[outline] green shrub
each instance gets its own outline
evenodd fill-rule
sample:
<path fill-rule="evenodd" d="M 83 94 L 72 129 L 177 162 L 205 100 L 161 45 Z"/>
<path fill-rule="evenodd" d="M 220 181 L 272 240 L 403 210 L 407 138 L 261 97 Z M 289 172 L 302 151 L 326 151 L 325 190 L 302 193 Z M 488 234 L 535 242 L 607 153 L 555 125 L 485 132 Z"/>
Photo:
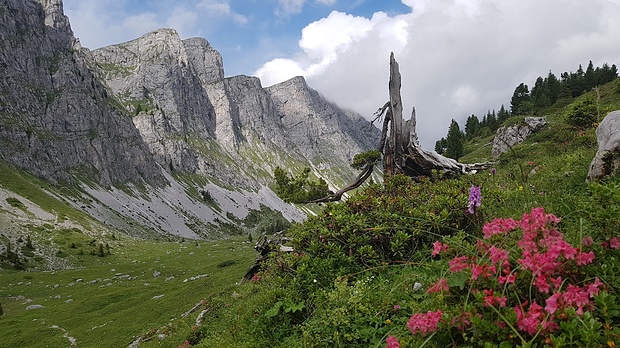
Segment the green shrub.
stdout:
<path fill-rule="evenodd" d="M 25 209 L 25 207 L 22 202 L 18 199 L 14 197 L 8 197 L 5 199 L 7 203 L 9 203 L 10 206 L 20 209 Z"/>
<path fill-rule="evenodd" d="M 438 236 L 449 235 L 461 230 L 474 230 L 479 220 L 478 216 L 466 214 L 471 180 L 448 180 L 437 182 L 431 185 L 428 179 L 418 183 L 405 176 L 397 175 L 386 179 L 384 185 L 373 184 L 344 203 L 328 205 L 322 214 L 310 218 L 302 225 L 296 225 L 288 231 L 296 243 L 296 249 L 307 253 L 313 257 L 327 258 L 342 254 L 360 267 L 365 267 L 406 260 L 418 249 L 426 246 Z"/>
<path fill-rule="evenodd" d="M 576 127 L 583 128 L 588 128 L 592 126 L 597 120 L 597 106 L 596 101 L 592 98 L 586 98 L 576 102 L 571 106 L 566 114 L 567 123 Z"/>

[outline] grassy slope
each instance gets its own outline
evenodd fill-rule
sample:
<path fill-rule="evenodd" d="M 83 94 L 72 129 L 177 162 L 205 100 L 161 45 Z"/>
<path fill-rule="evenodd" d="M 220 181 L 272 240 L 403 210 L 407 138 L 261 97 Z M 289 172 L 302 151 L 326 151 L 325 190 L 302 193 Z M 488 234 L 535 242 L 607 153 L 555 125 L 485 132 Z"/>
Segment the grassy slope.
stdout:
<path fill-rule="evenodd" d="M 180 315 L 210 295 L 232 287 L 243 275 L 255 254 L 249 242 L 236 239 L 212 242 L 163 243 L 127 240 L 121 241 L 108 257 L 85 255 L 73 260 L 82 265 L 80 269 L 52 272 L 24 272 L 0 271 L 0 298 L 5 314 L 0 319 L 0 346 L 9 347 L 69 346 L 69 341 L 56 326 L 66 330 L 69 336 L 74 337 L 79 347 L 126 347 L 139 336 L 154 333 L 171 322 L 186 328 L 190 327 L 194 316 L 186 322 Z M 175 339 L 164 340 L 164 346 L 176 347 L 180 343 Z M 205 278 L 184 282 L 187 278 L 208 273 Z M 27 305 L 43 305 L 40 309 L 26 310 Z M 153 277 L 155 271 L 161 272 L 161 276 Z"/>

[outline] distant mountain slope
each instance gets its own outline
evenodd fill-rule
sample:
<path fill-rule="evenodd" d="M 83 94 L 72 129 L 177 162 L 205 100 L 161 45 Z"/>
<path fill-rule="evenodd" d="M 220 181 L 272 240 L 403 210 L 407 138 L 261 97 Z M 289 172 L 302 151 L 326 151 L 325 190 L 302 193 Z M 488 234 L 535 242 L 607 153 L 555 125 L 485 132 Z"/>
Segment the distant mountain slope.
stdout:
<path fill-rule="evenodd" d="M 325 100 L 300 77 L 265 89 L 257 78 L 245 76 L 225 78 L 221 55 L 202 38 L 182 40 L 173 29 L 159 29 L 132 41 L 95 50 L 93 56 L 102 75 L 114 93 L 132 115 L 134 123 L 160 164 L 168 169 L 201 174 L 223 183 L 246 188 L 256 188 L 258 184 L 267 184 L 274 167 L 317 166 L 327 170 L 327 175 L 341 182 L 350 179 L 353 173 L 347 167 L 355 154 L 376 146 L 380 132 L 357 114 L 344 111 Z"/>
<path fill-rule="evenodd" d="M 265 89 L 257 77 L 239 76 L 225 78 L 221 56 L 204 38 L 181 39 L 173 29 L 159 29 L 132 41 L 91 51 L 82 48 L 72 32 L 60 0 L 0 0 L 0 188 L 6 202 L 0 209 L 4 221 L 9 221 L 14 239 L 21 232 L 30 233 L 44 224 L 64 226 L 67 219 L 90 235 L 119 231 L 139 237 L 172 236 L 206 238 L 255 229 L 256 219 L 271 219 L 276 215 L 290 221 L 299 221 L 306 216 L 301 210 L 280 200 L 268 187 L 275 166 L 296 169 L 310 167 L 334 186 L 340 186 L 357 175 L 348 165 L 355 154 L 376 147 L 380 132 L 359 115 L 343 110 L 324 99 L 300 77 Z M 9 202 L 46 211 L 45 218 L 36 218 L 31 210 L 16 210 Z M 74 209 L 89 217 L 76 219 L 62 213 Z M 37 182 L 22 169 L 53 184 Z M 243 220 L 250 216 L 251 223 Z"/>
<path fill-rule="evenodd" d="M 67 19 L 62 12 L 62 3 L 58 1 L 44 1 L 45 7 L 33 0 L 1 0 L 0 6 L 0 75 L 0 159 L 52 181 L 72 181 L 72 174 L 84 175 L 105 186 L 130 181 L 145 181 L 156 186 L 164 184 L 165 180 L 141 138 L 129 119 L 112 106 L 113 102 L 104 86 L 88 68 L 88 57 L 80 51 L 79 42 L 74 38 Z"/>

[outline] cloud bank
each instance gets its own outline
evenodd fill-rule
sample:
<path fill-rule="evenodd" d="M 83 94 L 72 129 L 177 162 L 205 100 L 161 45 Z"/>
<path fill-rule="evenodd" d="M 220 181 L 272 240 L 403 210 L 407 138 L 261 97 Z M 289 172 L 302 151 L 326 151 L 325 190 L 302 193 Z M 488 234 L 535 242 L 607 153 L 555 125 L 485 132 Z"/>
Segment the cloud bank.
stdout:
<path fill-rule="evenodd" d="M 402 0 L 412 11 L 398 16 L 378 11 L 370 18 L 358 17 L 342 12 L 334 11 L 326 17 L 307 25 L 302 31 L 297 55 L 272 59 L 254 72 L 267 86 L 298 75 L 304 75 L 310 85 L 341 106 L 358 112 L 370 119 L 374 111 L 387 101 L 388 65 L 390 52 L 394 52 L 402 73 L 402 94 L 406 114 L 416 107 L 418 133 L 423 146 L 432 149 L 435 141 L 446 134 L 451 119 L 455 119 L 463 126 L 466 118 L 473 113 L 480 117 L 490 109 L 498 109 L 503 103 L 507 108 L 515 87 L 522 82 L 532 86 L 537 76 L 546 75 L 550 69 L 558 76 L 565 71 L 575 71 L 579 65 L 592 60 L 595 66 L 620 63 L 620 47 L 617 43 L 620 35 L 620 0 L 591 0 L 587 2 L 576 0 Z"/>

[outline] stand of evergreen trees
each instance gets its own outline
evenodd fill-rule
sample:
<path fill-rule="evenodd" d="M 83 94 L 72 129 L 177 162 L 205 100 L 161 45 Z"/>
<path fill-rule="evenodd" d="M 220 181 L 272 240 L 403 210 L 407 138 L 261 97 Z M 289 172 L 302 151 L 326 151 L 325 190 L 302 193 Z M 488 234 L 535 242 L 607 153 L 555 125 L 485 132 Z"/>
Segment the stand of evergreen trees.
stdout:
<path fill-rule="evenodd" d="M 478 136 L 486 136 L 494 133 L 504 121 L 513 116 L 520 115 L 538 115 L 544 108 L 554 105 L 558 100 L 575 98 L 599 86 L 612 81 L 618 77 L 618 70 L 615 64 L 610 66 L 606 63 L 601 67 L 594 67 L 591 60 L 585 72 L 580 64 L 576 72 L 563 72 L 559 80 L 550 70 L 546 78 L 539 76 L 531 90 L 525 83 L 520 83 L 515 89 L 510 102 L 511 106 L 509 111 L 502 104 L 498 112 L 489 110 L 482 120 L 473 114 L 467 118 L 463 132 L 454 118 L 449 127 L 447 136 L 442 138 L 435 143 L 435 152 L 457 160 L 463 153 L 463 142 Z"/>
<path fill-rule="evenodd" d="M 536 114 L 544 108 L 555 104 L 558 100 L 570 98 L 575 98 L 591 90 L 596 87 L 612 81 L 618 77 L 618 70 L 615 64 L 610 66 L 606 63 L 601 67 L 594 68 L 592 61 L 590 61 L 585 72 L 580 64 L 576 72 L 563 72 L 559 80 L 550 70 L 546 78 L 539 76 L 536 81 L 530 92 L 527 85 L 521 83 L 515 90 L 511 100 L 511 111 L 513 115 Z"/>

